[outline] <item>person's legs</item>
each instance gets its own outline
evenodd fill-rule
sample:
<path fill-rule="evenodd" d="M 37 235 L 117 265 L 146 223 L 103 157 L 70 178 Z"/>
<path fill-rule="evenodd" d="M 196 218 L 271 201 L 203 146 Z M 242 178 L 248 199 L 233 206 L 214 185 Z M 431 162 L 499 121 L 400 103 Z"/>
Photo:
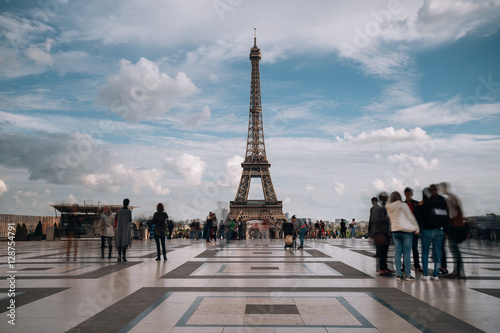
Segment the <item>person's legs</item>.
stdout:
<path fill-rule="evenodd" d="M 101 236 L 101 259 L 104 259 L 104 251 L 106 244 L 106 238 L 105 236 Z"/>
<path fill-rule="evenodd" d="M 404 233 L 403 236 L 402 248 L 403 252 L 403 258 L 405 265 L 407 268 L 405 272 L 407 276 L 411 276 L 411 252 L 413 241 L 413 234 L 411 233 Z"/>
<path fill-rule="evenodd" d="M 307 228 L 301 228 L 299 231 L 300 242 L 300 246 L 298 247 L 303 248 L 305 234 L 307 230 Z"/>
<path fill-rule="evenodd" d="M 122 249 L 121 247 L 117 247 L 118 253 L 118 262 L 121 262 L 122 258 Z"/>
<path fill-rule="evenodd" d="M 426 276 L 428 275 L 428 260 L 431 241 L 431 230 L 428 230 L 425 229 L 421 230 L 421 246 L 423 275 Z"/>
<path fill-rule="evenodd" d="M 394 260 L 395 264 L 396 271 L 398 276 L 402 275 L 401 264 L 401 259 L 403 244 L 403 234 L 399 233 L 393 233 L 392 236 L 394 242 L 395 250 Z"/>
<path fill-rule="evenodd" d="M 128 245 L 126 245 L 122 248 L 123 254 L 123 261 L 126 262 L 127 262 L 126 256 L 126 252 L 127 248 Z"/>
<path fill-rule="evenodd" d="M 160 242 L 162 250 L 162 252 L 164 260 L 167 260 L 166 255 L 165 237 L 166 236 L 161 236 L 160 238 Z M 159 255 L 158 256 L 159 258 Z"/>
<path fill-rule="evenodd" d="M 433 276 L 438 276 L 439 274 L 439 267 L 442 263 L 441 252 L 444 236 L 443 230 L 439 229 L 433 229 L 432 244 L 433 242 L 433 251 L 434 267 Z"/>
<path fill-rule="evenodd" d="M 419 235 L 415 235 L 414 233 L 413 237 L 412 246 L 413 255 L 414 267 L 416 271 L 420 269 L 421 268 L 420 265 L 419 255 L 418 244 Z"/>
<path fill-rule="evenodd" d="M 157 253 L 157 257 L 156 259 L 157 261 L 160 260 L 160 254 L 161 256 L 160 249 L 160 236 L 156 235 L 154 235 L 154 237 L 156 245 Z"/>
<path fill-rule="evenodd" d="M 380 235 L 380 241 L 381 241 L 379 250 L 379 254 L 380 270 L 383 271 L 388 271 L 387 261 L 387 257 L 390 239 L 388 234 L 383 233 L 381 234 Z"/>
<path fill-rule="evenodd" d="M 464 271 L 462 258 L 461 253 L 459 246 L 459 243 L 456 241 L 458 229 L 456 228 L 452 228 L 452 234 L 450 238 L 449 239 L 450 249 L 453 255 L 454 259 L 454 268 L 452 273 L 450 274 L 455 275 L 464 275 Z"/>
<path fill-rule="evenodd" d="M 108 259 L 111 258 L 112 252 L 112 237 L 107 237 L 108 254 Z"/>
<path fill-rule="evenodd" d="M 73 242 L 73 234 L 69 232 L 68 231 L 66 247 L 67 260 L 69 260 L 72 242 Z"/>

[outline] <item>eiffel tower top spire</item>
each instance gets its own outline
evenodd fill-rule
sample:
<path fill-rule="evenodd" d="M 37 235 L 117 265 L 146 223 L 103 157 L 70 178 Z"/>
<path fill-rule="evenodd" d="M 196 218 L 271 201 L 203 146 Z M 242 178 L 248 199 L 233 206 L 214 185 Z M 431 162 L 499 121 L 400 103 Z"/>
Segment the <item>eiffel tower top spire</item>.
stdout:
<path fill-rule="evenodd" d="M 254 27 L 254 44 L 250 51 L 250 58 L 252 67 L 251 76 L 250 103 L 249 125 L 246 154 L 244 163 L 263 163 L 268 164 L 265 149 L 262 116 L 261 94 L 260 83 L 260 77 L 259 64 L 261 57 L 260 49 L 257 47 L 256 38 L 256 30 Z"/>

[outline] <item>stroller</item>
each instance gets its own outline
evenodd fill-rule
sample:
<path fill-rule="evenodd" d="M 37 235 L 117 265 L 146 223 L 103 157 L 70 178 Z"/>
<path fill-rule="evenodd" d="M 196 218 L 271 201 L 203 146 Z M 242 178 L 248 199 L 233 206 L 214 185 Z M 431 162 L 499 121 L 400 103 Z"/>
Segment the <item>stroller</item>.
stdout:
<path fill-rule="evenodd" d="M 296 235 L 293 224 L 289 222 L 287 222 L 283 224 L 283 231 L 285 239 L 285 243 L 284 248 L 286 250 L 288 246 L 291 249 L 296 249 Z"/>

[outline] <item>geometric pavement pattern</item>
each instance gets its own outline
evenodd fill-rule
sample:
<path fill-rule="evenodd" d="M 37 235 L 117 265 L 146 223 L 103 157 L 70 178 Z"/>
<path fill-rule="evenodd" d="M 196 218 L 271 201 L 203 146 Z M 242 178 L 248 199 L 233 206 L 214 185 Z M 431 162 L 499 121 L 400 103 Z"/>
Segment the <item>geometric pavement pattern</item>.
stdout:
<path fill-rule="evenodd" d="M 206 243 L 202 240 L 167 240 L 167 261 L 155 262 L 156 250 L 154 240 L 134 241 L 127 253 L 127 262 L 117 262 L 115 250 L 112 259 L 100 259 L 100 241 L 80 239 L 78 243 L 77 261 L 66 261 L 66 241 L 15 242 L 15 266 L 8 267 L 8 242 L 0 242 L 0 284 L 1 332 L 204 332 L 496 332 L 500 332 L 500 245 L 494 242 L 469 240 L 460 245 L 467 275 L 467 280 L 422 281 L 419 273 L 412 272 L 417 280 L 409 282 L 377 276 L 374 246 L 366 239 L 306 240 L 304 250 L 284 249 L 282 240 L 271 240 L 266 243 L 258 240 Z M 14 299 L 15 326 L 9 324 L 9 307 Z M 394 249 L 390 246 L 388 264 L 393 264 Z M 454 261 L 447 250 L 449 271 Z"/>

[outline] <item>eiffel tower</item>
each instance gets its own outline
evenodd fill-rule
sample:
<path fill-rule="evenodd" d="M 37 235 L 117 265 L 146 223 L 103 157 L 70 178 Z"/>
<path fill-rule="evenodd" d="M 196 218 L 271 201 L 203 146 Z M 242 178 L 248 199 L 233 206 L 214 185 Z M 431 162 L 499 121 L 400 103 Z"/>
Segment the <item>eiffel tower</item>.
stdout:
<path fill-rule="evenodd" d="M 271 165 L 267 160 L 265 148 L 262 115 L 260 80 L 259 64 L 261 57 L 260 49 L 256 46 L 256 37 L 254 28 L 254 44 L 250 51 L 250 58 L 252 66 L 251 78 L 250 101 L 248 135 L 245 159 L 241 165 L 243 169 L 241 178 L 235 198 L 235 200 L 230 202 L 230 210 L 228 216 L 231 220 L 240 218 L 244 221 L 254 219 L 267 219 L 271 221 L 286 220 L 285 216 L 282 209 L 282 201 L 278 201 L 276 195 L 269 171 Z M 264 200 L 249 200 L 248 198 L 251 180 L 260 178 L 264 196 Z"/>

